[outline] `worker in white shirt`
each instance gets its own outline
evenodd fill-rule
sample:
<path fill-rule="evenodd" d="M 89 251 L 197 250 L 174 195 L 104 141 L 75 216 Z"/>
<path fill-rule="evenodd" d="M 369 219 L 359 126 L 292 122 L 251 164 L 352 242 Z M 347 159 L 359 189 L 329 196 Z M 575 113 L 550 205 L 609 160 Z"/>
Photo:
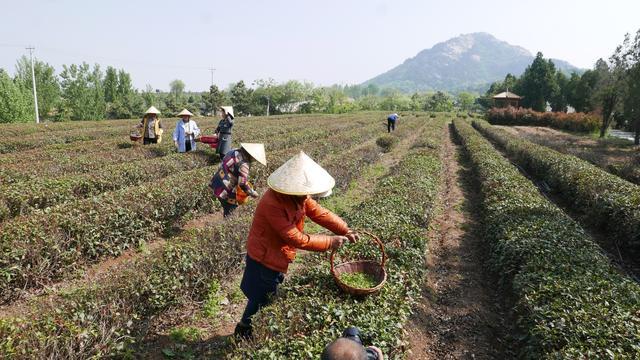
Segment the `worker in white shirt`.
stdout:
<path fill-rule="evenodd" d="M 181 119 L 176 123 L 176 127 L 173 134 L 173 140 L 178 152 L 185 152 L 194 151 L 196 148 L 196 144 L 195 140 L 200 134 L 200 130 L 197 125 L 196 122 L 190 119 L 193 114 L 186 109 L 183 109 L 178 115 Z"/>

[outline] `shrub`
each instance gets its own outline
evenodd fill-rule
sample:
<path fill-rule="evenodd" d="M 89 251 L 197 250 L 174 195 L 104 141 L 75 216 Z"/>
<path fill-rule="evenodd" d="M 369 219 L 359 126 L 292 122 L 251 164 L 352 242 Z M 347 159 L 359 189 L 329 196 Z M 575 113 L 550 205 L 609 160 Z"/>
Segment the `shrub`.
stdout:
<path fill-rule="evenodd" d="M 382 151 L 386 153 L 389 152 L 398 144 L 399 140 L 397 137 L 390 135 L 384 135 L 377 138 L 376 143 L 382 150 Z"/>
<path fill-rule="evenodd" d="M 577 359 L 598 358 L 637 359 L 640 355 L 640 286 L 611 265 L 607 257 L 578 224 L 540 194 L 537 188 L 503 157 L 467 123 L 455 120 L 455 129 L 469 156 L 482 194 L 482 212 L 485 238 L 490 248 L 489 265 L 500 277 L 502 283 L 514 298 L 518 326 L 522 334 L 522 344 L 519 348 L 519 357 L 527 359 Z"/>
<path fill-rule="evenodd" d="M 606 229 L 612 235 L 608 241 L 636 250 L 640 249 L 640 187 L 572 155 L 567 155 L 551 149 L 514 136 L 481 121 L 475 121 L 474 126 L 480 130 L 486 136 L 505 148 L 506 152 L 532 175 L 539 180 L 543 180 L 557 193 L 581 213 L 588 215 L 589 222 Z"/>
<path fill-rule="evenodd" d="M 203 301 L 205 314 L 215 314 L 218 295 L 217 286 L 238 272 L 243 258 L 244 242 L 251 223 L 252 208 L 250 203 L 224 222 L 206 228 L 188 230 L 170 239 L 162 246 L 157 246 L 130 261 L 124 262 L 88 284 L 80 284 L 44 297 L 33 298 L 15 314 L 0 318 L 0 358 L 134 358 L 136 341 L 145 335 L 150 319 L 187 300 Z M 358 131 L 339 132 L 327 139 L 314 136 L 306 141 L 313 156 L 338 157 L 344 161 L 328 161 L 327 169 L 330 173 L 345 168 L 346 184 L 360 173 L 362 167 L 374 161 L 376 157 L 350 156 L 352 151 L 357 154 L 363 147 L 359 145 L 368 140 L 371 135 L 379 131 L 375 124 L 367 127 L 358 127 Z M 256 180 L 263 185 L 265 176 L 297 151 L 296 147 L 269 154 L 269 167 L 257 167 Z M 415 131 L 416 121 L 400 131 Z M 345 156 L 344 143 L 352 147 Z M 296 142 L 307 135 L 301 134 L 292 142 Z"/>
<path fill-rule="evenodd" d="M 386 353 L 400 353 L 406 344 L 403 327 L 411 313 L 411 308 L 420 297 L 420 287 L 427 269 L 420 265 L 426 250 L 425 228 L 434 211 L 442 166 L 439 157 L 439 151 L 427 148 L 420 148 L 409 153 L 393 171 L 376 185 L 373 195 L 360 204 L 354 204 L 353 210 L 343 215 L 351 227 L 365 228 L 378 235 L 385 245 L 389 259 L 387 265 L 389 277 L 387 283 L 378 294 L 361 299 L 352 297 L 340 291 L 329 273 L 329 264 L 326 254 L 310 254 L 304 257 L 304 267 L 283 285 L 277 302 L 258 313 L 255 319 L 255 340 L 249 343 L 241 343 L 233 357 L 240 359 L 261 359 L 286 358 L 305 359 L 318 358 L 325 345 L 335 339 L 347 325 L 357 326 L 377 345 Z M 379 250 L 364 240 L 342 248 L 339 255 L 347 257 L 379 256 Z M 440 149 L 442 137 L 442 122 L 432 123 L 427 134 L 437 141 Z M 283 336 L 288 336 L 290 341 L 282 341 Z M 405 190 L 409 187 L 414 190 L 410 193 Z"/>
<path fill-rule="evenodd" d="M 554 112 L 537 112 L 530 109 L 509 107 L 505 108 L 493 108 L 488 111 L 487 116 L 490 123 L 498 125 L 546 126 L 558 129 L 580 132 L 592 132 L 600 129 L 600 120 L 598 116 L 594 114 Z"/>

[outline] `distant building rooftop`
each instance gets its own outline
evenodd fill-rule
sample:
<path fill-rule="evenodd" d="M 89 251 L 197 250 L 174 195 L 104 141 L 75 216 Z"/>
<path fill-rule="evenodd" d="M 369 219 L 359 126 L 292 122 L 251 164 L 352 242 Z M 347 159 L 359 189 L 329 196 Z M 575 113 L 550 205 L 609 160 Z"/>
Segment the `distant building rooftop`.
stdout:
<path fill-rule="evenodd" d="M 493 99 L 522 99 L 522 97 L 518 95 L 508 91 L 506 91 L 493 96 Z"/>

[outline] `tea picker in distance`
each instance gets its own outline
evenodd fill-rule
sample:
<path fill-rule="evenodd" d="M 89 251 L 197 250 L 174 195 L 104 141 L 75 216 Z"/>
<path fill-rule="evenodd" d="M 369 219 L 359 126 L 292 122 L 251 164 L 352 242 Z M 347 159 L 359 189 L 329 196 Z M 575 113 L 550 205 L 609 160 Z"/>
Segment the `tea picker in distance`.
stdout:
<path fill-rule="evenodd" d="M 216 173 L 213 177 L 209 186 L 213 191 L 214 195 L 222 205 L 224 218 L 228 217 L 234 210 L 246 200 L 246 195 L 257 199 L 258 193 L 251 186 L 248 180 L 250 167 L 254 160 L 266 166 L 266 156 L 263 144 L 249 143 L 242 143 L 240 148 L 229 151 L 223 159 Z"/>
<path fill-rule="evenodd" d="M 177 115 L 182 119 L 177 122 L 173 135 L 174 143 L 179 153 L 192 151 L 196 150 L 196 144 L 195 139 L 200 135 L 200 130 L 197 125 L 196 122 L 190 119 L 194 115 L 186 109 L 184 109 Z"/>
<path fill-rule="evenodd" d="M 390 114 L 387 119 L 388 120 L 387 123 L 388 133 L 395 131 L 395 126 L 399 116 L 397 113 L 392 113 L 394 114 Z"/>
<path fill-rule="evenodd" d="M 346 240 L 355 241 L 359 238 L 358 234 L 350 230 L 346 222 L 332 212 L 321 207 L 311 196 L 328 196 L 336 181 L 321 167 L 302 151 L 272 173 L 267 180 L 269 188 L 262 197 L 257 206 L 247 242 L 246 268 L 240 286 L 248 301 L 240 322 L 236 325 L 235 334 L 242 337 L 250 337 L 252 332 L 251 318 L 262 307 L 268 305 L 272 297 L 276 294 L 278 286 L 283 281 L 289 265 L 295 258 L 297 249 L 321 252 L 340 247 Z M 304 222 L 306 217 L 337 235 L 308 234 L 304 232 Z"/>
<path fill-rule="evenodd" d="M 151 106 L 145 113 L 140 123 L 137 127 L 142 129 L 143 133 L 143 145 L 153 144 L 157 144 L 161 143 L 163 131 L 162 124 L 160 120 L 157 116 L 161 112 L 153 106 Z"/>
<path fill-rule="evenodd" d="M 216 151 L 219 155 L 221 159 L 230 151 L 231 147 L 231 140 L 232 128 L 234 124 L 234 112 L 232 106 L 223 106 L 219 109 L 220 111 L 220 121 L 215 131 L 215 132 L 218 137 L 218 146 Z"/>

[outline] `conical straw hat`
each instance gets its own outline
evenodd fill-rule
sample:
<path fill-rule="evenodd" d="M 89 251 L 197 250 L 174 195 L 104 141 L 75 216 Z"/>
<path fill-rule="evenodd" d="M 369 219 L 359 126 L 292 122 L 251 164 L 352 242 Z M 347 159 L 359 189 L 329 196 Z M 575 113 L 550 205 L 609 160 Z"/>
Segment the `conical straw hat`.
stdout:
<path fill-rule="evenodd" d="M 147 114 L 160 114 L 160 111 L 156 108 L 153 106 L 152 106 L 145 112 L 145 116 Z"/>
<path fill-rule="evenodd" d="M 241 143 L 241 147 L 245 149 L 249 155 L 255 159 L 261 164 L 266 166 L 267 163 L 265 149 L 263 144 L 259 143 Z"/>
<path fill-rule="evenodd" d="M 232 106 L 221 106 L 221 109 L 225 111 L 226 113 L 230 114 L 233 119 L 234 117 L 234 111 Z"/>
<path fill-rule="evenodd" d="M 334 178 L 324 169 L 307 155 L 302 151 L 290 159 L 284 164 L 270 175 L 267 181 L 268 186 L 277 192 L 290 195 L 310 195 L 324 193 L 332 189 L 335 184 Z"/>
<path fill-rule="evenodd" d="M 184 109 L 179 113 L 178 112 L 177 116 L 182 116 L 186 115 L 189 116 L 193 116 L 195 115 L 186 109 Z"/>

